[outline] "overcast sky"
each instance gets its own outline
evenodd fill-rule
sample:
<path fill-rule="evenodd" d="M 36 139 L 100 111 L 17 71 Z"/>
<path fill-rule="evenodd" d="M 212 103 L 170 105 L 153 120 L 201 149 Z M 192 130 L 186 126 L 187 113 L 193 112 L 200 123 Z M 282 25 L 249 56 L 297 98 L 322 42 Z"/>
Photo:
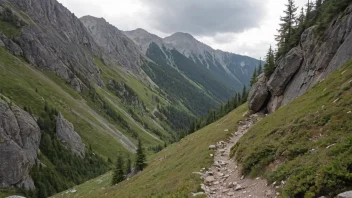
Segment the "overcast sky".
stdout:
<path fill-rule="evenodd" d="M 108 22 L 114 25 L 121 30 L 132 30 L 138 28 L 142 28 L 161 37 L 164 37 L 176 32 L 186 32 L 192 34 L 199 40 L 209 45 L 215 49 L 218 49 L 244 55 L 248 55 L 259 59 L 265 55 L 270 44 L 275 44 L 274 37 L 278 28 L 279 19 L 283 12 L 287 0 L 57 0 L 60 2 L 79 17 L 86 15 L 105 18 Z M 296 6 L 302 6 L 308 0 L 296 0 Z"/>

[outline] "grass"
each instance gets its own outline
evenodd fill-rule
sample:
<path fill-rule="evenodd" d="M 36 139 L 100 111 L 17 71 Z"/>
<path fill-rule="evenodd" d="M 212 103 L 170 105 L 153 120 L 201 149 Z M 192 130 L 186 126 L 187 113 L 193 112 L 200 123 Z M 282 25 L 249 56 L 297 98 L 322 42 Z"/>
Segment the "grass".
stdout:
<path fill-rule="evenodd" d="M 116 158 L 116 153 L 119 152 L 128 153 L 116 139 L 112 138 L 107 131 L 107 129 L 95 118 L 95 114 L 92 114 L 93 110 L 88 106 L 80 95 L 72 90 L 69 85 L 58 77 L 51 73 L 43 72 L 38 71 L 22 61 L 9 54 L 5 49 L 0 47 L 0 92 L 11 99 L 14 103 L 23 108 L 25 106 L 30 107 L 35 115 L 37 115 L 43 110 L 45 102 L 61 111 L 66 118 L 73 123 L 75 129 L 81 136 L 84 142 L 87 146 L 92 145 L 93 150 L 102 156 L 114 159 Z"/>
<path fill-rule="evenodd" d="M 6 37 L 11 38 L 18 36 L 19 36 L 21 29 L 16 27 L 10 23 L 9 22 L 1 21 L 0 22 L 0 32 L 2 32 Z"/>
<path fill-rule="evenodd" d="M 109 186 L 109 182 L 99 185 L 94 184 L 97 179 L 85 183 L 75 188 L 78 192 L 74 194 L 62 193 L 53 197 L 57 198 L 62 197 L 121 197 L 185 197 L 191 196 L 191 192 L 195 192 L 199 191 L 201 180 L 198 175 L 191 173 L 197 171 L 202 168 L 211 166 L 213 160 L 210 156 L 211 152 L 208 148 L 209 145 L 214 144 L 218 141 L 224 140 L 237 128 L 237 124 L 239 120 L 243 119 L 243 114 L 248 110 L 245 104 L 216 122 L 186 137 L 179 142 L 171 145 L 157 154 L 149 158 L 149 166 L 141 173 L 133 177 L 129 180 L 123 182 L 116 186 Z M 110 181 L 111 177 L 108 173 L 105 180 Z M 229 128 L 229 132 L 223 131 Z M 88 190 L 93 188 L 96 190 Z"/>
<path fill-rule="evenodd" d="M 268 116 L 252 128 L 244 136 L 232 150 L 232 154 L 236 155 L 236 159 L 242 164 L 242 172 L 247 175 L 254 177 L 260 175 L 264 175 L 270 183 L 285 181 L 286 185 L 280 187 L 284 197 L 304 197 L 306 198 L 324 196 L 332 197 L 341 192 L 352 189 L 352 161 L 351 157 L 352 151 L 352 103 L 352 60 L 344 66 L 336 71 L 324 81 L 319 83 L 303 95 L 288 105 L 281 108 L 273 114 Z"/>

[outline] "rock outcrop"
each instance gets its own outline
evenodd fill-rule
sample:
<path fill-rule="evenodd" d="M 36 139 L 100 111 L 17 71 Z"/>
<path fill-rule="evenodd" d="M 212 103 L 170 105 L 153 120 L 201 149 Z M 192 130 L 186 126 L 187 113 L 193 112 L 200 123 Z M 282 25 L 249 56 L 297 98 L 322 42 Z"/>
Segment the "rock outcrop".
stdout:
<path fill-rule="evenodd" d="M 23 55 L 29 63 L 44 70 L 52 71 L 69 83 L 74 84 L 76 87 L 78 84 L 71 81 L 77 81 L 77 74 L 84 81 L 88 82 L 93 81 L 102 86 L 103 82 L 99 77 L 99 71 L 93 60 L 94 55 L 100 57 L 101 53 L 99 48 L 78 18 L 67 9 L 55 0 L 33 0 L 29 1 L 23 0 L 0 0 L 0 5 L 6 6 L 12 10 L 12 14 L 20 20 L 23 25 L 20 29 L 20 35 L 10 39 L 1 39 L 5 44 L 9 51 L 16 55 Z M 83 90 L 80 86 L 77 90 Z M 12 6 L 7 6 L 9 2 Z"/>
<path fill-rule="evenodd" d="M 268 80 L 265 87 L 262 81 L 253 86 L 251 92 L 266 92 L 266 88 L 270 92 L 265 100 L 269 101 L 266 106 L 265 106 L 260 109 L 267 108 L 269 113 L 276 111 L 279 107 L 287 104 L 304 93 L 316 84 L 325 79 L 325 77 L 352 58 L 352 6 L 349 6 L 344 13 L 335 18 L 330 24 L 321 37 L 318 38 L 314 31 L 314 26 L 305 30 L 301 37 L 300 45 L 294 48 L 282 58 L 279 61 L 275 71 Z M 262 94 L 251 94 L 248 101 L 260 101 L 264 100 Z M 260 111 L 256 108 L 259 104 L 256 106 L 250 103 L 249 108 L 254 111 Z M 260 89 L 258 89 L 258 84 L 260 85 Z"/>
<path fill-rule="evenodd" d="M 34 119 L 31 115 L 15 105 L 8 106 L 10 105 L 5 101 L 0 99 L 0 187 L 18 187 L 28 189 L 35 189 L 34 183 L 29 174 L 30 170 L 36 163 L 38 154 L 41 135 L 39 127 Z"/>
<path fill-rule="evenodd" d="M 142 53 L 137 45 L 129 38 L 125 34 L 102 18 L 98 18 L 90 16 L 85 16 L 79 19 L 85 26 L 95 41 L 104 52 L 103 60 L 105 64 L 110 65 L 120 65 L 125 67 L 137 74 L 140 72 L 142 64 L 146 61 L 145 57 Z"/>
<path fill-rule="evenodd" d="M 338 195 L 337 198 L 352 198 L 352 191 L 347 191 L 349 192 L 345 192 Z"/>
<path fill-rule="evenodd" d="M 269 95 L 269 93 L 268 89 L 266 85 L 266 78 L 264 74 L 263 74 L 258 77 L 258 82 L 254 84 L 252 88 L 249 93 L 248 100 L 248 104 L 250 109 L 256 112 L 260 110 L 262 108 L 266 101 Z"/>
<path fill-rule="evenodd" d="M 82 157 L 85 155 L 85 145 L 82 141 L 81 137 L 79 135 L 74 129 L 73 125 L 63 117 L 61 113 L 59 113 L 56 122 L 56 134 L 58 138 L 67 148 L 71 149 L 73 153 Z"/>

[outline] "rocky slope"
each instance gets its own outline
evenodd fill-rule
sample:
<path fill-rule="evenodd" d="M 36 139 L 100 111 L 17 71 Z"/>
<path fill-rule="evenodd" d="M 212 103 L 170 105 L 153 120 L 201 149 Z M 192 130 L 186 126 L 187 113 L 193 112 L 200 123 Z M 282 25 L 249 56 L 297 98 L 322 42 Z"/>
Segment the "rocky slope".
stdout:
<path fill-rule="evenodd" d="M 99 71 L 94 64 L 92 60 L 92 54 L 99 56 L 100 52 L 98 47 L 83 25 L 76 16 L 55 0 L 44 1 L 40 0 L 27 1 L 21 0 L 3 0 L 0 2 L 4 7 L 8 1 L 14 9 L 10 9 L 14 18 L 17 18 L 23 24 L 21 28 L 16 27 L 20 32 L 18 36 L 12 39 L 16 45 L 16 48 L 21 49 L 22 53 L 15 53 L 15 55 L 23 55 L 27 61 L 41 69 L 52 71 L 69 83 L 79 91 L 82 89 L 80 80 L 89 81 L 93 80 L 101 86 L 102 82 L 99 77 Z M 81 79 L 76 76 L 79 75 Z"/>
<path fill-rule="evenodd" d="M 39 146 L 41 135 L 40 130 L 34 118 L 28 113 L 10 102 L 0 99 L 0 176 L 0 187 L 16 187 L 28 189 L 35 189 L 34 183 L 29 174 L 31 168 L 35 165 L 39 151 Z"/>
<path fill-rule="evenodd" d="M 249 108 L 255 111 L 265 108 L 271 113 L 275 111 L 281 106 L 287 105 L 291 101 L 300 96 L 319 82 L 323 80 L 333 71 L 341 66 L 352 57 L 352 28 L 351 24 L 352 18 L 352 6 L 349 6 L 344 13 L 335 18 L 324 32 L 321 38 L 317 36 L 313 27 L 306 29 L 301 37 L 300 45 L 294 48 L 279 60 L 275 71 L 270 77 L 265 80 L 260 80 L 253 88 L 249 97 Z"/>
<path fill-rule="evenodd" d="M 56 122 L 56 134 L 59 140 L 75 154 L 79 155 L 80 156 L 84 156 L 85 154 L 85 145 L 82 141 L 81 137 L 79 135 L 75 130 L 74 132 L 74 126 L 70 122 L 65 119 L 61 113 L 59 113 Z"/>
<path fill-rule="evenodd" d="M 141 53 L 138 47 L 135 43 L 128 38 L 125 34 L 109 23 L 102 18 L 98 18 L 90 16 L 85 16 L 80 19 L 94 40 L 104 52 L 102 58 L 105 64 L 110 65 L 119 65 L 123 66 L 136 73 L 140 73 L 140 68 L 146 60 L 145 56 Z"/>

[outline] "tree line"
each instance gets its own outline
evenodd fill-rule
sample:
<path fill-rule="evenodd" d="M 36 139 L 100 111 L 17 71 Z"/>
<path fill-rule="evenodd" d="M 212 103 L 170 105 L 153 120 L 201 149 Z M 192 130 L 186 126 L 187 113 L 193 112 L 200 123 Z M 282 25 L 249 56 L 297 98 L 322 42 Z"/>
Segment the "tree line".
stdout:
<path fill-rule="evenodd" d="M 291 49 L 299 44 L 302 34 L 306 29 L 315 25 L 314 32 L 317 38 L 321 38 L 324 31 L 327 27 L 331 20 L 343 11 L 350 3 L 351 5 L 351 0 L 308 0 L 306 5 L 299 9 L 295 4 L 295 0 L 288 0 L 286 7 L 284 11 L 284 15 L 280 19 L 280 27 L 276 36 L 277 48 L 275 49 L 271 46 L 270 46 L 265 59 L 264 71 L 266 76 L 268 77 L 275 71 L 276 63 L 281 57 L 288 53 Z M 256 81 L 257 74 L 253 75 L 252 82 Z"/>
<path fill-rule="evenodd" d="M 234 97 L 226 103 L 221 105 L 217 110 L 211 109 L 208 113 L 208 115 L 202 118 L 198 119 L 194 119 L 190 124 L 189 130 L 180 134 L 180 138 L 182 138 L 187 135 L 191 134 L 200 129 L 216 121 L 246 102 L 248 97 L 249 90 L 244 85 L 242 92 L 243 93 L 236 93 Z M 259 67 L 258 70 L 260 69 Z"/>
<path fill-rule="evenodd" d="M 42 113 L 40 113 L 37 123 L 40 128 L 42 136 L 40 142 L 40 153 L 39 157 L 40 161 L 31 170 L 30 174 L 34 181 L 36 188 L 34 191 L 26 191 L 25 194 L 28 197 L 46 198 L 56 193 L 61 192 L 74 186 L 83 183 L 83 182 L 103 174 L 108 171 L 110 166 L 109 163 L 94 153 L 91 147 L 88 148 L 83 158 L 74 154 L 60 142 L 56 135 L 56 120 L 59 112 L 45 103 Z M 30 107 L 26 107 L 25 110 L 30 111 Z"/>
<path fill-rule="evenodd" d="M 146 159 L 146 155 L 145 155 L 141 140 L 139 140 L 136 154 L 136 158 L 134 166 L 134 168 L 132 168 L 132 162 L 130 158 L 128 156 L 126 160 L 120 155 L 118 155 L 111 182 L 112 185 L 115 185 L 123 181 L 128 177 L 138 173 L 139 172 L 144 170 L 147 166 Z"/>

